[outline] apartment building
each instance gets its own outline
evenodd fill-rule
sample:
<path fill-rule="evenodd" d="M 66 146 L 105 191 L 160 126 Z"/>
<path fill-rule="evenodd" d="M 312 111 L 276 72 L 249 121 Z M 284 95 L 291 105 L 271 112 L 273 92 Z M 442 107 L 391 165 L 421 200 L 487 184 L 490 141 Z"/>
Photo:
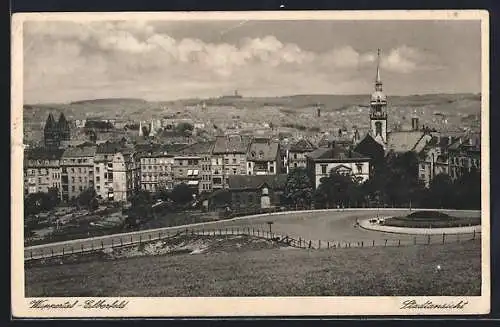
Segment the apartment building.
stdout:
<path fill-rule="evenodd" d="M 163 189 L 172 189 L 174 185 L 173 175 L 174 153 L 169 149 L 164 146 L 140 153 L 140 188 L 150 192 L 157 192 Z"/>
<path fill-rule="evenodd" d="M 249 145 L 251 140 L 251 136 L 235 135 L 217 136 L 216 138 L 212 154 L 211 164 L 212 180 L 212 189 L 222 189 L 228 187 L 228 176 L 235 175 L 247 175 L 247 154 Z"/>
<path fill-rule="evenodd" d="M 286 157 L 287 157 L 287 173 L 289 173 L 292 169 L 297 168 L 306 168 L 307 164 L 307 160 L 306 155 L 317 148 L 309 141 L 305 139 L 300 139 L 289 147 Z"/>
<path fill-rule="evenodd" d="M 112 199 L 116 202 L 126 202 L 140 187 L 140 166 L 135 153 L 132 149 L 122 149 L 113 155 L 111 178 L 113 180 L 108 179 L 108 183 L 112 182 Z M 108 172 L 108 178 L 110 175 Z"/>
<path fill-rule="evenodd" d="M 61 171 L 61 163 L 60 163 L 64 150 L 55 148 L 43 148 L 34 148 L 26 150 L 24 154 L 24 189 L 27 194 L 37 193 L 38 192 L 47 192 L 51 188 L 58 188 L 59 197 L 62 198 Z"/>
<path fill-rule="evenodd" d="M 65 202 L 77 197 L 81 192 L 90 187 L 94 187 L 94 159 L 97 147 L 87 143 L 85 143 L 79 146 L 67 148 L 62 155 L 61 164 L 61 175 L 62 197 Z"/>
<path fill-rule="evenodd" d="M 196 190 L 199 193 L 204 192 L 208 192 L 212 190 L 212 176 L 211 165 L 212 153 L 215 143 L 216 142 L 200 142 L 189 146 L 179 151 L 174 158 L 174 178 L 176 183 L 184 183 Z"/>
<path fill-rule="evenodd" d="M 248 150 L 246 159 L 247 163 L 247 175 L 275 175 L 280 173 L 282 163 L 282 159 L 280 155 L 280 146 L 278 142 L 274 142 L 267 138 L 254 138 L 251 143 Z"/>

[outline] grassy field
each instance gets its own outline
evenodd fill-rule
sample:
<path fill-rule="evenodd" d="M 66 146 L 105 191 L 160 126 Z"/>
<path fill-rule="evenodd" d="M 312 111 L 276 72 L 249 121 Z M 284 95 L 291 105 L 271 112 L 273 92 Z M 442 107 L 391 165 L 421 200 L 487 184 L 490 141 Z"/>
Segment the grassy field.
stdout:
<path fill-rule="evenodd" d="M 481 279 L 481 241 L 468 241 L 454 244 L 384 248 L 361 248 L 318 250 L 305 250 L 286 248 L 275 248 L 228 251 L 212 253 L 140 257 L 107 261 L 95 261 L 61 265 L 32 267 L 26 269 L 26 297 L 56 296 L 156 296 L 160 297 L 177 296 L 396 296 L 442 295 L 453 296 L 480 295 Z M 436 269 L 437 265 L 441 266 L 441 270 Z"/>

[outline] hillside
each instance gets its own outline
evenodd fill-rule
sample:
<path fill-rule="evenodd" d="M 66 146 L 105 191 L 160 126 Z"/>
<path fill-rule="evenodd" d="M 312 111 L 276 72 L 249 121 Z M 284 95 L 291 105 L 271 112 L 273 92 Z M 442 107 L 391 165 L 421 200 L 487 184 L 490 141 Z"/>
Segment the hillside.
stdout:
<path fill-rule="evenodd" d="M 283 126 L 293 124 L 307 127 L 334 130 L 343 126 L 350 128 L 354 124 L 362 129 L 368 126 L 369 95 L 332 95 L 318 94 L 316 95 L 296 95 L 276 97 L 226 97 L 206 99 L 184 99 L 172 101 L 148 101 L 140 99 L 119 98 L 115 99 L 92 99 L 63 104 L 27 104 L 23 107 L 25 135 L 26 139 L 35 139 L 40 137 L 40 132 L 49 112 L 62 112 L 70 119 L 89 119 L 148 120 L 152 118 L 186 118 L 198 121 L 210 122 L 219 126 L 229 126 L 237 122 L 271 123 L 275 126 Z M 390 117 L 390 126 L 395 123 L 408 124 L 410 114 L 417 113 L 421 119 L 421 124 L 432 125 L 438 124 L 441 117 L 445 116 L 451 126 L 464 127 L 460 118 L 480 113 L 481 103 L 479 94 L 429 94 L 427 95 L 389 96 L 388 110 Z M 318 103 L 322 104 L 321 118 L 317 117 L 315 107 Z M 442 115 L 436 118 L 436 114 Z"/>

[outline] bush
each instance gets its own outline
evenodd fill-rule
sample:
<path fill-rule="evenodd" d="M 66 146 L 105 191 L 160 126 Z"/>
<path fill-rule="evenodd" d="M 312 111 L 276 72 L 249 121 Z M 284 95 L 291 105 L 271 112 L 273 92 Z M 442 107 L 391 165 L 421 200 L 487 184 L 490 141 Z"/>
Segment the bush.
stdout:
<path fill-rule="evenodd" d="M 407 216 L 409 218 L 415 218 L 434 219 L 451 219 L 452 217 L 445 213 L 436 211 L 419 211 L 412 213 Z"/>

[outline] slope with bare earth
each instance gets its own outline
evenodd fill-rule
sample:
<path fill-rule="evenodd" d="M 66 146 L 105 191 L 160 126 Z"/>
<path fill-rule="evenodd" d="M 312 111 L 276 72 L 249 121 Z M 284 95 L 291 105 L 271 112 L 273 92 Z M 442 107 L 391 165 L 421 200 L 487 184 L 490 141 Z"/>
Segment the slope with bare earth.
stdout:
<path fill-rule="evenodd" d="M 144 296 L 166 297 L 171 296 L 400 296 L 439 295 L 456 296 L 481 295 L 481 244 L 478 240 L 443 245 L 333 249 L 309 250 L 268 246 L 252 247 L 228 245 L 211 251 L 201 251 L 194 254 L 143 256 L 109 260 L 100 259 L 70 264 L 35 266 L 26 269 L 26 297 L 58 296 L 121 296 L 125 297 Z"/>

